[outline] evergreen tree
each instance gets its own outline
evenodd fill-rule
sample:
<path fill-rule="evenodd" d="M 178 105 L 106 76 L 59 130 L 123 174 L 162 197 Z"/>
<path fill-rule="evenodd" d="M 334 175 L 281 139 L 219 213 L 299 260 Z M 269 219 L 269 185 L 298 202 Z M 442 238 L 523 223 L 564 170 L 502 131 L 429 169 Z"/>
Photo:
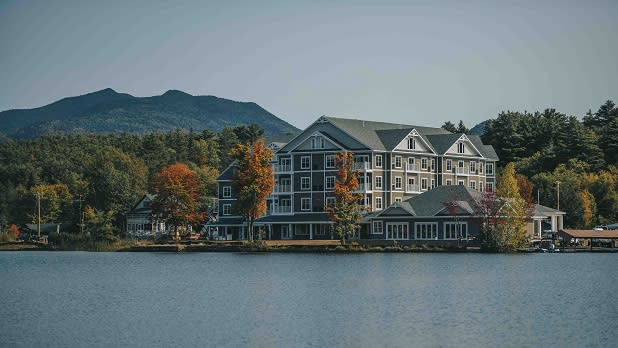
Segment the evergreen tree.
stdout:
<path fill-rule="evenodd" d="M 470 131 L 464 124 L 462 120 L 460 120 L 457 127 L 456 133 L 470 134 Z"/>
<path fill-rule="evenodd" d="M 447 121 L 440 127 L 452 133 L 457 133 L 457 128 L 451 121 Z"/>

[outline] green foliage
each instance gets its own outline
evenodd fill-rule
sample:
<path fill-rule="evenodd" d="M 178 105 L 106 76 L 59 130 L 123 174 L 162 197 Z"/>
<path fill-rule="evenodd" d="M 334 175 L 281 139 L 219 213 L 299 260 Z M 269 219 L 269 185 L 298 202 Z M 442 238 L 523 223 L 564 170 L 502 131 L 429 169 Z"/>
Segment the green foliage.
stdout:
<path fill-rule="evenodd" d="M 77 226 L 80 221 L 80 209 L 89 206 L 100 212 L 113 211 L 112 223 L 116 236 L 124 227 L 124 215 L 147 190 L 147 183 L 157 171 L 178 161 L 187 164 L 200 180 L 200 203 L 205 210 L 212 205 L 212 200 L 216 193 L 216 178 L 222 165 L 220 139 L 226 139 L 225 145 L 231 148 L 240 142 L 237 138 L 235 128 L 229 128 L 225 133 L 217 134 L 207 130 L 197 133 L 176 130 L 164 133 L 158 132 L 140 136 L 128 134 L 47 136 L 34 140 L 8 140 L 0 143 L 0 224 L 7 226 L 12 223 L 20 225 L 31 222 L 36 213 L 35 197 L 32 193 L 35 187 L 64 188 L 59 191 L 50 190 L 54 195 L 43 195 L 41 210 L 44 221 L 68 223 Z M 254 128 L 242 126 L 256 133 L 261 133 Z"/>

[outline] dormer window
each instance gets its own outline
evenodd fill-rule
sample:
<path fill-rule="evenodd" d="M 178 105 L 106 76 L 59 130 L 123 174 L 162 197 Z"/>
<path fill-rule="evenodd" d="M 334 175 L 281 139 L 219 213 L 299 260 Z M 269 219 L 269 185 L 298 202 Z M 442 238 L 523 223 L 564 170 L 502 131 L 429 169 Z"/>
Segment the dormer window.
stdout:
<path fill-rule="evenodd" d="M 312 149 L 323 149 L 324 147 L 324 142 L 323 137 L 319 136 L 313 136 L 311 140 L 312 145 Z"/>
<path fill-rule="evenodd" d="M 459 142 L 461 143 L 458 143 L 458 153 L 462 154 L 465 153 L 465 144 L 463 142 Z"/>
<path fill-rule="evenodd" d="M 409 137 L 408 140 L 408 149 L 411 150 L 417 149 L 416 148 L 416 142 L 414 137 Z"/>

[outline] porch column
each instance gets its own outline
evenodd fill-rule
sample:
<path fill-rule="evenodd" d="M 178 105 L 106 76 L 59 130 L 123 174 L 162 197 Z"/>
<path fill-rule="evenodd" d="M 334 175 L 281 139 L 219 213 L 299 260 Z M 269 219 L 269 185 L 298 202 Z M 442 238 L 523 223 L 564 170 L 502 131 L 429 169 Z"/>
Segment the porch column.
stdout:
<path fill-rule="evenodd" d="M 541 220 L 536 220 L 535 222 L 536 232 L 539 238 L 542 238 L 542 224 Z"/>
<path fill-rule="evenodd" d="M 561 230 L 563 229 L 563 215 L 559 215 L 557 216 L 558 220 L 558 229 Z"/>
<path fill-rule="evenodd" d="M 313 224 L 309 224 L 309 236 L 310 238 L 308 239 L 312 240 L 313 238 Z"/>
<path fill-rule="evenodd" d="M 288 239 L 294 239 L 293 236 L 292 224 L 288 224 Z"/>
<path fill-rule="evenodd" d="M 553 231 L 557 231 L 557 230 L 556 227 L 557 229 L 556 217 L 557 216 L 553 215 L 551 217 L 551 230 Z"/>

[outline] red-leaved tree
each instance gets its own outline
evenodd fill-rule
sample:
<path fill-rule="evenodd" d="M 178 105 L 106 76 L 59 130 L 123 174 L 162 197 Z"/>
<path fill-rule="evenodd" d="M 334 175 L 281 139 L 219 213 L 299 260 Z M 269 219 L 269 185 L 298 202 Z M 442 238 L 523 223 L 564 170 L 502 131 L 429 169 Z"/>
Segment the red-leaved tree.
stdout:
<path fill-rule="evenodd" d="M 193 225 L 204 221 L 206 216 L 205 212 L 200 210 L 200 182 L 198 177 L 185 163 L 176 163 L 162 169 L 154 175 L 151 181 L 151 187 L 152 191 L 156 196 L 152 203 L 153 213 L 157 215 L 168 224 L 174 226 L 175 231 L 181 232 L 188 225 Z"/>

